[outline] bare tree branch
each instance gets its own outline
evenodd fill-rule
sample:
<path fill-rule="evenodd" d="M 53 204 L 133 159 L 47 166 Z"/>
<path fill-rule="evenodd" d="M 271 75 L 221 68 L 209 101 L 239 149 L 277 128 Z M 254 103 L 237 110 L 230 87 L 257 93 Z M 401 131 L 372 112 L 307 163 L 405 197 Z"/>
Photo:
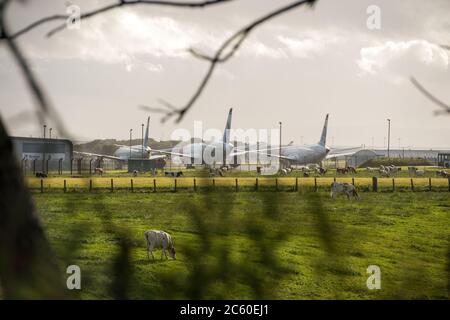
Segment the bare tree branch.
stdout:
<path fill-rule="evenodd" d="M 48 116 L 55 121 L 55 124 L 61 134 L 67 137 L 70 137 L 60 117 L 54 108 L 52 107 L 40 85 L 33 73 L 20 49 L 13 40 L 12 40 L 5 22 L 5 14 L 7 7 L 11 0 L 4 0 L 0 5 L 0 24 L 1 36 L 12 54 L 23 74 L 28 86 L 30 89 L 42 112 L 37 113 L 42 124 L 44 121 L 44 116 Z"/>
<path fill-rule="evenodd" d="M 202 8 L 235 0 L 217 0 L 195 1 L 188 2 L 174 1 L 141 0 L 119 0 L 117 3 L 108 5 L 83 14 L 79 18 L 83 20 L 87 19 L 99 14 L 121 7 L 135 5 L 152 5 L 191 8 Z M 66 20 L 70 18 L 70 15 L 62 15 L 58 14 L 42 18 L 36 21 L 14 33 L 10 37 L 14 39 L 39 26 L 49 22 L 56 21 Z M 58 26 L 47 33 L 48 38 L 49 37 L 66 28 L 67 25 L 65 21 L 64 23 Z"/>
<path fill-rule="evenodd" d="M 410 77 L 410 79 L 414 86 L 427 97 L 427 98 L 440 107 L 444 109 L 445 110 L 435 111 L 435 115 L 449 113 L 450 115 L 450 105 L 447 104 L 443 102 L 437 98 L 423 87 L 414 77 Z"/>
<path fill-rule="evenodd" d="M 258 26 L 273 18 L 305 4 L 314 5 L 317 0 L 304 0 L 300 1 L 297 1 L 273 11 L 254 21 L 252 23 L 236 32 L 223 43 L 212 57 L 200 53 L 192 48 L 188 50 L 196 57 L 210 62 L 210 65 L 205 76 L 200 83 L 196 91 L 184 107 L 174 110 L 172 105 L 166 102 L 165 105 L 170 105 L 171 106 L 170 110 L 167 110 L 166 115 L 162 120 L 162 123 L 173 116 L 177 115 L 176 123 L 181 121 L 188 110 L 192 107 L 204 90 L 212 75 L 218 63 L 222 63 L 233 57 L 236 52 L 251 32 L 253 30 Z M 152 108 L 147 107 L 146 110 L 152 110 Z"/>

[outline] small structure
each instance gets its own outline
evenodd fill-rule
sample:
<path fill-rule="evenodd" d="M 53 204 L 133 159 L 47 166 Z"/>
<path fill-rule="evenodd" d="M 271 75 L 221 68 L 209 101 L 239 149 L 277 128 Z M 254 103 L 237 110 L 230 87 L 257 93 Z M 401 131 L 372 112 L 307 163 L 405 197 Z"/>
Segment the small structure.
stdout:
<path fill-rule="evenodd" d="M 439 153 L 437 157 L 437 162 L 438 166 L 448 168 L 450 168 L 450 153 Z"/>
<path fill-rule="evenodd" d="M 71 170 L 72 161 L 73 145 L 70 140 L 62 139 L 58 139 L 23 137 L 11 137 L 13 144 L 14 151 L 19 162 L 21 162 L 21 166 L 25 174 L 39 172 L 49 173 L 49 171 L 60 172 L 63 170 Z"/>

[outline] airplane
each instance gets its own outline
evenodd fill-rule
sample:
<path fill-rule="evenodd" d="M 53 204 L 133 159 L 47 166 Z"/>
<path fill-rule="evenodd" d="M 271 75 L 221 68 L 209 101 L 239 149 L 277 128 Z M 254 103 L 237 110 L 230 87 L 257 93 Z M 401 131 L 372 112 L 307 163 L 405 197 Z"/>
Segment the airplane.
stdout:
<path fill-rule="evenodd" d="M 274 147 L 268 149 L 258 150 L 255 151 L 268 157 L 273 157 L 279 159 L 281 164 L 289 166 L 290 165 L 307 165 L 316 163 L 320 163 L 324 159 L 353 154 L 359 148 L 337 149 L 332 149 L 326 145 L 326 140 L 329 114 L 327 114 L 319 141 L 317 143 L 308 145 L 295 145 L 291 142 L 288 146 Z M 271 153 L 267 153 L 270 149 Z"/>
<path fill-rule="evenodd" d="M 162 159 L 166 157 L 165 155 L 151 155 L 152 150 L 148 144 L 149 142 L 149 127 L 150 117 L 147 118 L 147 124 L 145 132 L 144 141 L 143 145 L 134 145 L 130 146 L 115 144 L 119 147 L 114 153 L 114 155 L 108 155 L 77 151 L 73 151 L 74 154 L 79 154 L 83 156 L 89 156 L 109 159 L 121 161 L 126 161 L 131 158 L 134 159 L 141 159 L 141 158 L 153 160 Z"/>
<path fill-rule="evenodd" d="M 163 150 L 152 150 L 156 153 L 160 153 L 181 158 L 181 162 L 190 166 L 195 165 L 213 165 L 209 159 L 205 159 L 205 156 L 210 156 L 211 159 L 222 154 L 221 160 L 223 166 L 226 163 L 225 159 L 231 152 L 234 148 L 233 144 L 230 143 L 230 134 L 232 118 L 232 107 L 229 111 L 222 139 L 211 143 L 199 142 L 190 143 L 184 146 L 183 147 Z"/>

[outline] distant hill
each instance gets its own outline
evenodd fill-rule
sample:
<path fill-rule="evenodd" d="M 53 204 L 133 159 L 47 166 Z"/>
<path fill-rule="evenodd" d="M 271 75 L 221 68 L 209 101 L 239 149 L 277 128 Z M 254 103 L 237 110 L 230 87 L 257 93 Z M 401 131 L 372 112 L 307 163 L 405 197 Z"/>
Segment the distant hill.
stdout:
<path fill-rule="evenodd" d="M 74 144 L 74 151 L 88 152 L 93 153 L 109 155 L 113 155 L 115 151 L 119 148 L 117 145 L 123 145 L 130 146 L 130 140 L 103 139 L 98 139 L 90 142 L 78 144 Z M 149 144 L 152 149 L 165 149 L 172 148 L 180 142 L 171 140 L 167 141 L 157 141 L 150 138 Z M 140 139 L 131 139 L 131 145 L 140 145 L 143 141 Z"/>

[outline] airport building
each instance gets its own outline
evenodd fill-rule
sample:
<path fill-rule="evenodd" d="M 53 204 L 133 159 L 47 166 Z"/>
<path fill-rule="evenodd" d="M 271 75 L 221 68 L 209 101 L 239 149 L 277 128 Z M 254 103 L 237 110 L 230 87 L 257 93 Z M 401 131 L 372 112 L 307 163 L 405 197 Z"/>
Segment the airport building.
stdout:
<path fill-rule="evenodd" d="M 427 150 L 421 149 L 405 149 L 393 149 L 389 150 L 389 157 L 395 159 L 402 158 L 406 158 L 423 159 L 428 161 L 432 165 L 445 166 L 446 163 L 450 163 L 450 150 L 435 150 L 431 149 Z M 339 156 L 334 160 L 345 160 L 346 164 L 350 166 L 358 167 L 362 165 L 367 161 L 373 158 L 381 157 L 386 158 L 388 157 L 387 149 L 363 149 L 358 151 L 351 155 Z"/>
<path fill-rule="evenodd" d="M 73 145 L 70 140 L 60 139 L 49 139 L 26 137 L 11 137 L 15 154 L 25 174 L 40 172 L 49 172 L 51 171 L 60 172 L 64 170 L 71 170 L 73 149 Z"/>

